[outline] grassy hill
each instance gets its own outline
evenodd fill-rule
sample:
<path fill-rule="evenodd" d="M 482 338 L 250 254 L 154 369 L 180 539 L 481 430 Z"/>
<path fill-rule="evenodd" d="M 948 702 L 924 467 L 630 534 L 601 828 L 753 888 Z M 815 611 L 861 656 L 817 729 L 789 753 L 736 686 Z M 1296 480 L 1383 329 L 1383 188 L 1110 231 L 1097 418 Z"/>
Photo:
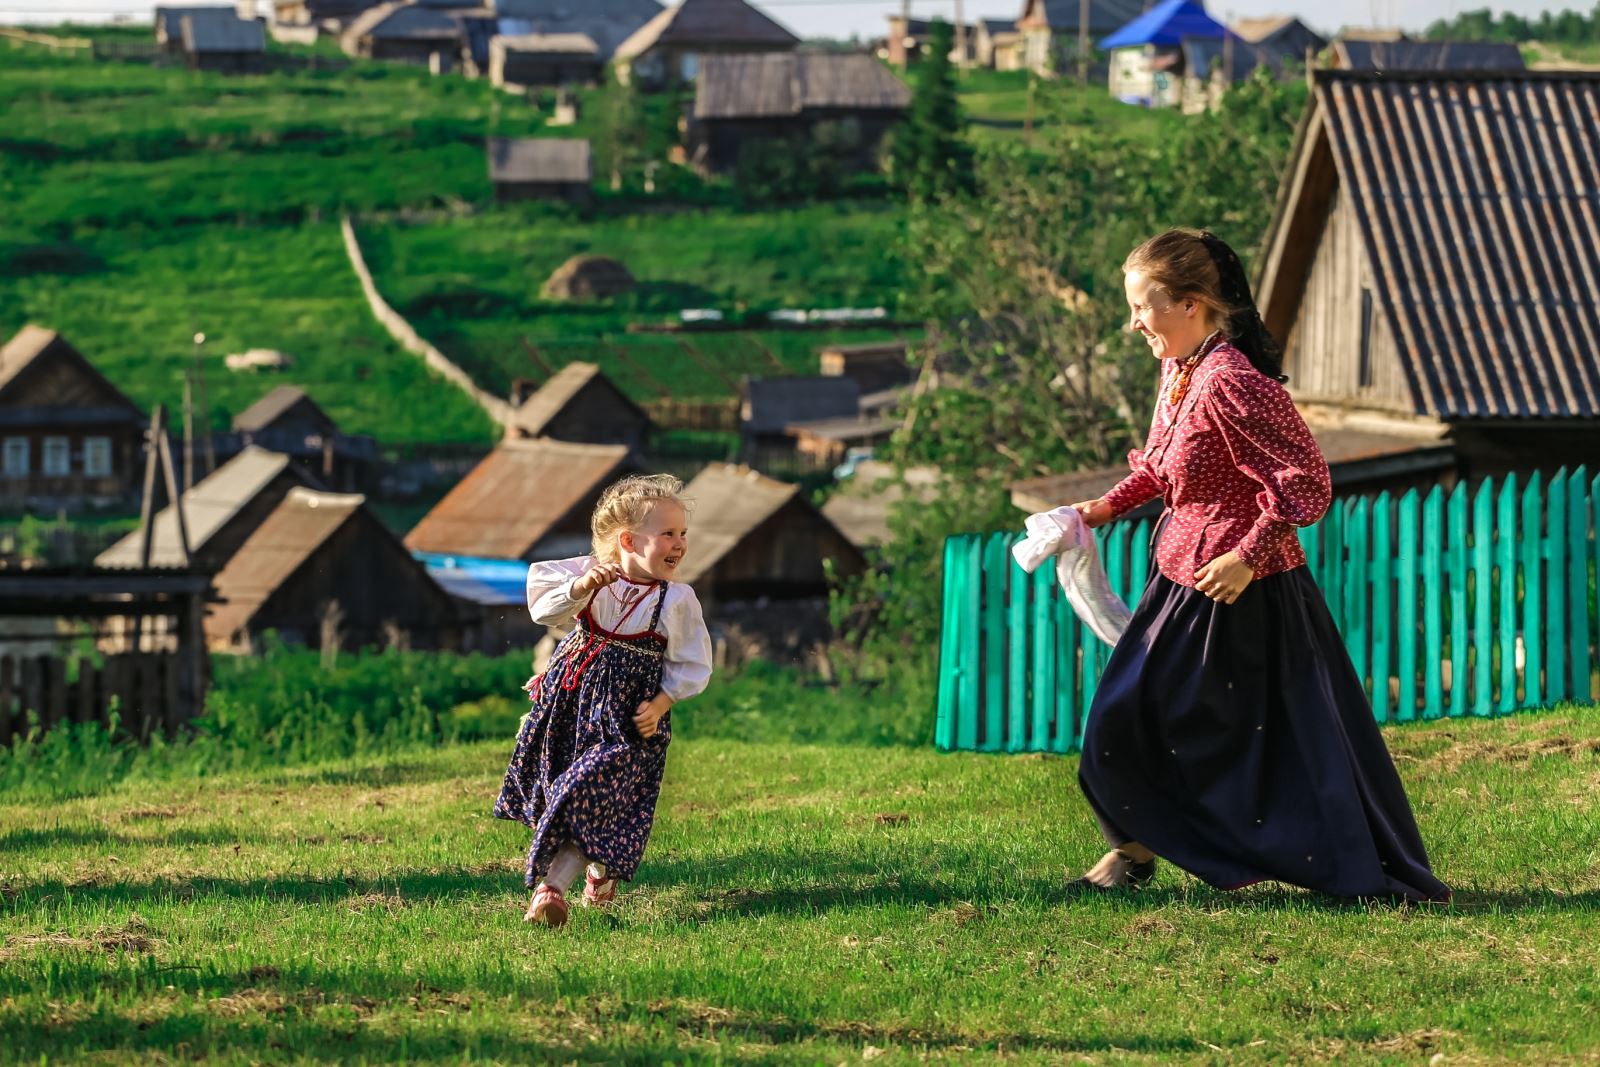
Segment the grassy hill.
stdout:
<path fill-rule="evenodd" d="M 1075 759 L 935 754 L 932 750 L 695 740 L 692 713 L 673 747 L 656 830 L 641 874 L 613 916 L 579 911 L 560 933 L 521 924 L 524 830 L 488 817 L 508 745 L 488 742 L 399 758 L 252 774 L 123 784 L 99 796 L 47 803 L 0 799 L 0 838 L 8 864 L 0 885 L 0 1017 L 6 1062 L 61 1060 L 390 1063 L 414 1060 L 805 1064 L 850 1062 L 1057 1063 L 1583 1063 L 1600 1049 L 1598 830 L 1591 811 L 1600 747 L 1600 713 L 1590 709 L 1387 730 L 1437 869 L 1458 894 L 1450 907 L 1349 906 L 1271 885 L 1222 894 L 1165 867 L 1154 887 L 1137 895 L 1078 899 L 1061 885 L 1101 851 L 1090 814 L 1074 786 Z"/>

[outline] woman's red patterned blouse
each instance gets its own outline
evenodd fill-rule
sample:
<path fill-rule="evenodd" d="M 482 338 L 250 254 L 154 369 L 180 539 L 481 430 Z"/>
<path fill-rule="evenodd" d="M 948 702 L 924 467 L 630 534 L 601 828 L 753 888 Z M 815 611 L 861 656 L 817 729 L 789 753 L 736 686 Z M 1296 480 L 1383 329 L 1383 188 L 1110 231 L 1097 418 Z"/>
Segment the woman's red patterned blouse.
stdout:
<path fill-rule="evenodd" d="M 1178 360 L 1166 360 L 1146 447 L 1129 453 L 1132 474 L 1105 495 L 1114 515 L 1119 515 L 1161 494 L 1170 515 L 1157 547 L 1158 568 L 1170 581 L 1193 588 L 1199 567 L 1232 549 L 1260 578 L 1307 562 L 1293 529 L 1317 523 L 1331 504 L 1331 485 L 1326 461 L 1286 390 L 1278 382 L 1256 370 L 1242 352 L 1225 342 L 1205 356 L 1175 410 L 1167 395 Z"/>

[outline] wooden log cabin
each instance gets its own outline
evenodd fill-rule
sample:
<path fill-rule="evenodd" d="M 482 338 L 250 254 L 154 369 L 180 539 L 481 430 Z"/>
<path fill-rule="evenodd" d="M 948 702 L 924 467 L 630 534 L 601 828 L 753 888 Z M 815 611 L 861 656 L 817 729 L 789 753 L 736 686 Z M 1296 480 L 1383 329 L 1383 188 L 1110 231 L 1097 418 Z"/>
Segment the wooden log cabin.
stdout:
<path fill-rule="evenodd" d="M 1593 101 L 1600 98 L 1600 72 L 1369 73 L 1325 70 L 1316 74 L 1312 100 L 1297 137 L 1262 256 L 1258 301 L 1269 329 L 1285 342 L 1289 388 L 1314 428 L 1338 427 L 1414 437 L 1422 449 L 1445 444 L 1454 452 L 1454 475 L 1475 477 L 1537 467 L 1600 466 L 1600 196 L 1593 173 L 1600 146 Z"/>
<path fill-rule="evenodd" d="M 142 472 L 144 419 L 137 407 L 58 332 L 28 324 L 0 350 L 0 510 L 77 510 L 88 506 L 130 507 L 137 502 Z"/>

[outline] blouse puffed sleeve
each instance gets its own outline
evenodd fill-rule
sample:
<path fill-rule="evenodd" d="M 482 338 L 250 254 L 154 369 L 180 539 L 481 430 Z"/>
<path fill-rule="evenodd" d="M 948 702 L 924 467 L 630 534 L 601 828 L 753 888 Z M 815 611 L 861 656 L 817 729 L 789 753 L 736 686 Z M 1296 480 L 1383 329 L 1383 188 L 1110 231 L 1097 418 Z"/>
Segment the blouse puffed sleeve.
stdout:
<path fill-rule="evenodd" d="M 1331 480 L 1326 460 L 1286 390 L 1276 381 L 1255 371 L 1229 371 L 1213 375 L 1201 400 L 1221 434 L 1238 469 L 1263 487 L 1255 498 L 1261 514 L 1235 550 L 1241 560 L 1254 570 L 1295 529 L 1319 522 L 1331 504 Z"/>
<path fill-rule="evenodd" d="M 530 567 L 526 584 L 527 603 L 533 622 L 547 626 L 560 626 L 573 622 L 585 602 L 585 598 L 575 598 L 571 586 L 594 564 L 593 556 L 583 556 L 574 558 L 533 563 Z"/>
<path fill-rule="evenodd" d="M 664 609 L 662 623 L 667 642 L 662 675 L 661 689 L 676 703 L 699 694 L 707 687 L 712 671 L 712 645 L 701 607 L 692 589 L 686 585 L 674 585 L 674 595 Z"/>

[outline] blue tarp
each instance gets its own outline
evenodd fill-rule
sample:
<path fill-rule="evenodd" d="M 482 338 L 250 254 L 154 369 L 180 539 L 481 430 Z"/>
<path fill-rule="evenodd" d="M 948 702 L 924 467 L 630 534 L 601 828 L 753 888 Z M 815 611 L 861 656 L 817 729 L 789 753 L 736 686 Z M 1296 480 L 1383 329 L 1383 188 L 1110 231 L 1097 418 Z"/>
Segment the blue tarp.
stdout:
<path fill-rule="evenodd" d="M 1104 50 L 1151 45 L 1165 47 L 1178 47 L 1185 37 L 1203 37 L 1222 38 L 1228 35 L 1226 28 L 1211 18 L 1200 5 L 1192 0 L 1165 0 L 1099 42 L 1099 47 Z"/>
<path fill-rule="evenodd" d="M 430 575 L 452 595 L 486 606 L 523 605 L 526 600 L 526 583 L 529 565 L 525 561 L 471 557 L 418 552 L 413 554 L 427 569 Z"/>

